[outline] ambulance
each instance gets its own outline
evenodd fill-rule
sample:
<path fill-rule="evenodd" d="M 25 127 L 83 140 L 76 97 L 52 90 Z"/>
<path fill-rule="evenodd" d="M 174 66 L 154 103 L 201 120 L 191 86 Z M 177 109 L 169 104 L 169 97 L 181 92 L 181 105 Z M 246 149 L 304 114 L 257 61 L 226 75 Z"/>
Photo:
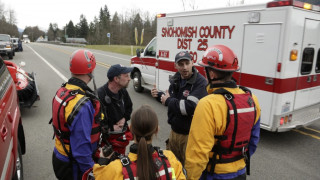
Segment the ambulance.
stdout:
<path fill-rule="evenodd" d="M 249 5 L 176 13 L 158 15 L 157 22 L 157 35 L 143 50 L 137 50 L 137 56 L 132 57 L 131 64 L 134 69 L 131 74 L 135 91 L 140 92 L 145 88 L 150 89 L 155 85 L 159 90 L 164 91 L 169 87 L 169 79 L 176 71 L 174 64 L 175 55 L 181 51 L 188 51 L 193 57 L 194 64 L 201 73 L 205 75 L 204 69 L 196 64 L 201 59 L 205 50 L 212 45 L 221 44 L 228 46 L 238 55 L 240 70 L 234 74 L 237 84 L 247 87 L 258 97 L 262 111 L 261 120 L 261 128 L 275 132 L 282 132 L 310 124 L 320 119 L 320 1 L 310 4 L 306 2 L 291 0 L 275 1 L 264 4 Z"/>

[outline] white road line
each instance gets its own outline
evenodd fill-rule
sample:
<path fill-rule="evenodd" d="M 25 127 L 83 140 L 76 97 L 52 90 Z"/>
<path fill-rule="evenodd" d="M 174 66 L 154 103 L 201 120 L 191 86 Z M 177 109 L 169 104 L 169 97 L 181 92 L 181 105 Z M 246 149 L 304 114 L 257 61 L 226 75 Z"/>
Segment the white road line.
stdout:
<path fill-rule="evenodd" d="M 63 81 L 67 82 L 69 80 L 61 73 L 53 66 L 44 58 L 35 51 L 34 49 L 29 46 L 28 47 L 42 60 L 54 71 L 59 75 L 57 76 L 60 76 L 61 77 Z"/>

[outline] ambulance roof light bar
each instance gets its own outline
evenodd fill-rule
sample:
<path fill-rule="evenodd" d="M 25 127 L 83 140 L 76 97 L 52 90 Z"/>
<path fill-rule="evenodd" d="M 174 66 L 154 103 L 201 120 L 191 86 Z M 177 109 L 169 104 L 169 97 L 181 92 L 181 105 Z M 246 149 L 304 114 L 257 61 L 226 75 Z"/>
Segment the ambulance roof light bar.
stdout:
<path fill-rule="evenodd" d="M 166 14 L 164 13 L 162 14 L 157 14 L 157 18 L 166 17 Z"/>
<path fill-rule="evenodd" d="M 276 7 L 289 6 L 293 6 L 309 10 L 318 11 L 320 11 L 320 6 L 316 5 L 308 4 L 310 3 L 305 3 L 300 1 L 294 0 L 283 0 L 281 1 L 274 1 L 267 3 L 267 8 Z"/>

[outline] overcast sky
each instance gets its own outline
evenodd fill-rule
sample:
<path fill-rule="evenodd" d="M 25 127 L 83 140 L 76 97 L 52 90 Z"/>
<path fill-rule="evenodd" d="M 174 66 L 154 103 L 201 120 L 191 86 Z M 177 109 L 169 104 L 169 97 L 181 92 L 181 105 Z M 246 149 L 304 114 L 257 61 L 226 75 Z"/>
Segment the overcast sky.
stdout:
<path fill-rule="evenodd" d="M 37 26 L 43 30 L 47 30 L 50 23 L 57 23 L 59 28 L 63 28 L 71 19 L 75 25 L 79 22 L 80 15 L 84 14 L 88 22 L 91 22 L 95 16 L 98 17 L 100 8 L 105 6 L 106 4 L 112 16 L 116 11 L 120 14 L 124 14 L 133 10 L 139 10 L 142 12 L 149 12 L 151 16 L 160 13 L 180 12 L 184 10 L 182 3 L 182 0 L 0 0 L 0 1 L 4 6 L 5 10 L 14 9 L 18 27 L 23 29 L 27 26 Z M 193 10 L 189 5 L 192 1 L 197 10 L 220 7 L 225 7 L 228 0 L 183 0 L 186 1 L 185 10 Z M 245 0 L 245 2 L 250 4 L 255 3 L 264 3 L 272 0 Z M 238 0 L 231 0 L 232 2 Z"/>

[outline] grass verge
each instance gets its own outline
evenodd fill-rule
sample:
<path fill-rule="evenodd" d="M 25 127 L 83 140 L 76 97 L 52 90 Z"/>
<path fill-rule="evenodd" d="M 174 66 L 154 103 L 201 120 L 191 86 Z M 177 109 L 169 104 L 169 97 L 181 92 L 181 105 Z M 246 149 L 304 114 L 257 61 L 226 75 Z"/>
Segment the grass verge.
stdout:
<path fill-rule="evenodd" d="M 144 48 L 144 46 L 140 46 L 122 45 L 86 45 L 86 48 L 99 50 L 111 52 L 127 55 L 132 55 L 130 56 L 136 55 L 136 49 L 141 48 L 139 49 Z"/>

